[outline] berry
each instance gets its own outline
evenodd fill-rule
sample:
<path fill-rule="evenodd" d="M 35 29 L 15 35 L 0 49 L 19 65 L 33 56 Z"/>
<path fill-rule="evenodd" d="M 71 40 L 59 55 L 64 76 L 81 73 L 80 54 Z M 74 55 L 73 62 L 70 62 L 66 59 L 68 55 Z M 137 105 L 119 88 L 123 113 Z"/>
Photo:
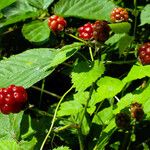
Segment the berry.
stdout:
<path fill-rule="evenodd" d="M 146 42 L 148 43 L 145 43 L 139 47 L 138 52 L 138 57 L 141 62 L 143 65 L 150 64 L 150 42 Z"/>
<path fill-rule="evenodd" d="M 105 41 L 109 38 L 109 35 L 110 27 L 109 27 L 107 22 L 105 21 L 96 21 L 93 26 L 93 38 L 98 41 L 104 42 Z"/>
<path fill-rule="evenodd" d="M 134 103 L 132 103 L 130 107 L 131 115 L 131 117 L 137 120 L 137 121 L 141 121 L 143 119 L 144 113 L 142 106 L 142 105 L 136 102 Z"/>
<path fill-rule="evenodd" d="M 110 17 L 112 22 L 124 22 L 128 21 L 128 13 L 126 9 L 119 7 L 118 8 L 114 8 L 112 12 L 111 13 Z"/>
<path fill-rule="evenodd" d="M 51 30 L 56 31 L 63 31 L 67 24 L 66 20 L 62 17 L 55 15 L 53 15 L 49 17 L 48 21 L 48 25 Z"/>
<path fill-rule="evenodd" d="M 0 91 L 0 111 L 4 114 L 14 113 L 18 113 L 22 109 L 25 104 L 27 100 L 27 93 L 25 89 L 21 86 L 10 85 L 9 87 L 5 88 L 1 88 Z"/>
<path fill-rule="evenodd" d="M 117 126 L 122 129 L 128 129 L 130 125 L 130 120 L 131 122 L 130 117 L 128 114 L 120 112 L 120 113 L 117 114 L 115 120 Z"/>
<path fill-rule="evenodd" d="M 86 23 L 85 25 L 78 28 L 78 30 L 79 36 L 78 34 L 79 38 L 81 38 L 85 40 L 89 40 L 93 38 L 93 24 L 91 23 Z"/>

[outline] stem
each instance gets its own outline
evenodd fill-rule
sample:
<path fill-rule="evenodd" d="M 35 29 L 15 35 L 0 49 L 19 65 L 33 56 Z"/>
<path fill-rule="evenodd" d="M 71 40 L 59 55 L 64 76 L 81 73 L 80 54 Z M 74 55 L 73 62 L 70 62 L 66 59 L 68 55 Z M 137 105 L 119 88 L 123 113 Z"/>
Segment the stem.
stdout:
<path fill-rule="evenodd" d="M 89 98 L 87 99 L 83 113 L 83 116 L 82 114 L 81 119 L 79 125 L 80 128 L 78 130 L 78 137 L 80 148 L 80 150 L 84 150 L 84 141 L 81 129 L 82 124 L 85 114 L 86 113 L 89 101 L 91 98 L 91 96 L 93 92 L 93 83 L 92 85 L 89 92 Z"/>
<path fill-rule="evenodd" d="M 44 87 L 45 87 L 45 79 L 43 79 L 41 89 L 40 99 L 39 104 L 39 108 L 41 105 L 42 99 Z"/>
<path fill-rule="evenodd" d="M 92 53 L 92 49 L 93 48 L 89 47 L 89 51 L 90 55 L 92 61 L 94 61 L 93 54 Z"/>
<path fill-rule="evenodd" d="M 134 29 L 133 34 L 135 38 L 137 24 L 137 2 L 138 1 L 134 0 L 134 11 L 135 15 L 133 16 L 135 16 L 134 25 Z"/>
<path fill-rule="evenodd" d="M 134 63 L 138 60 L 130 60 L 128 61 L 105 61 L 102 63 L 109 64 L 117 64 L 119 65 L 126 64 Z"/>
<path fill-rule="evenodd" d="M 85 41 L 80 38 L 77 37 L 72 34 L 66 34 L 73 38 L 87 45 L 88 45 L 88 42 Z"/>
<path fill-rule="evenodd" d="M 60 98 L 62 97 L 54 93 L 50 92 L 46 90 L 43 90 L 43 92 L 54 97 L 58 99 L 62 99 Z M 36 86 L 32 86 L 32 88 L 37 89 L 35 90 L 41 91 L 41 88 L 40 88 Z"/>
<path fill-rule="evenodd" d="M 69 90 L 65 92 L 63 96 L 61 98 L 56 107 L 53 118 L 51 124 L 51 125 L 47 134 L 41 146 L 40 150 L 43 150 L 45 144 L 51 132 L 55 122 L 58 109 L 65 96 L 73 89 L 73 85 Z"/>

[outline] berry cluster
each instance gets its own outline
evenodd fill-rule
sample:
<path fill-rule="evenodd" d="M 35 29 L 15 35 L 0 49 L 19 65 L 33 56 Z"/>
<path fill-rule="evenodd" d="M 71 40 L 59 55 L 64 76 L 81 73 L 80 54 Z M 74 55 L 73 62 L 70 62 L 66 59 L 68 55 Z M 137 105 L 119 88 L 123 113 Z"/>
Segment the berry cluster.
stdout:
<path fill-rule="evenodd" d="M 150 64 L 150 42 L 146 42 L 148 43 L 145 43 L 139 47 L 138 52 L 139 59 L 143 65 Z"/>
<path fill-rule="evenodd" d="M 62 17 L 55 15 L 53 15 L 49 17 L 48 21 L 48 25 L 51 30 L 56 31 L 63 31 L 67 24 L 66 20 Z"/>
<path fill-rule="evenodd" d="M 89 40 L 89 39 L 93 38 L 93 24 L 91 23 L 86 23 L 85 25 L 78 28 L 79 36 L 79 38 L 81 38 L 85 40 Z"/>
<path fill-rule="evenodd" d="M 137 121 L 141 121 L 143 119 L 144 113 L 142 106 L 142 105 L 136 102 L 134 103 L 132 103 L 130 107 L 131 115 L 131 117 L 137 120 Z"/>
<path fill-rule="evenodd" d="M 126 9 L 119 7 L 118 8 L 114 8 L 112 12 L 111 13 L 110 17 L 112 22 L 123 22 L 128 21 L 128 11 L 127 13 Z"/>
<path fill-rule="evenodd" d="M 10 85 L 9 87 L 5 88 L 0 88 L 0 111 L 4 114 L 14 113 L 18 113 L 23 107 L 27 101 L 27 93 L 25 89 L 21 86 Z"/>
<path fill-rule="evenodd" d="M 115 122 L 117 126 L 118 127 L 122 129 L 128 129 L 130 127 L 130 123 L 131 121 L 130 116 L 126 113 L 121 112 L 117 114 L 115 118 Z"/>
<path fill-rule="evenodd" d="M 85 40 L 89 40 L 94 38 L 96 41 L 100 41 L 103 42 L 107 40 L 109 36 L 110 27 L 109 27 L 107 22 L 105 21 L 96 21 L 96 22 L 92 24 L 93 23 L 86 23 L 85 25 L 78 28 L 79 37 Z"/>
<path fill-rule="evenodd" d="M 104 42 L 105 41 L 109 38 L 109 35 L 110 27 L 109 27 L 107 22 L 105 21 L 96 21 L 93 26 L 93 37 L 95 40 Z"/>

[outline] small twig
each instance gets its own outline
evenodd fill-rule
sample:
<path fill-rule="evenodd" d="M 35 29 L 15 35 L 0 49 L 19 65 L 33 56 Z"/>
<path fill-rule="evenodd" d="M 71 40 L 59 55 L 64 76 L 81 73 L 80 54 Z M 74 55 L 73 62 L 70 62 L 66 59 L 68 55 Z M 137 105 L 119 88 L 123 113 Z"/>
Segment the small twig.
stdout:
<path fill-rule="evenodd" d="M 62 97 L 54 93 L 50 92 L 46 90 L 43 90 L 43 92 L 54 97 L 58 99 L 62 99 L 60 98 Z M 35 90 L 41 91 L 41 88 L 40 88 L 36 86 L 32 86 L 32 88 L 37 89 Z"/>
<path fill-rule="evenodd" d="M 51 124 L 51 125 L 47 134 L 41 146 L 40 150 L 43 150 L 45 144 L 51 132 L 55 122 L 58 109 L 65 96 L 75 87 L 72 86 L 68 91 L 64 93 L 64 94 L 61 98 L 56 107 L 53 118 Z"/>

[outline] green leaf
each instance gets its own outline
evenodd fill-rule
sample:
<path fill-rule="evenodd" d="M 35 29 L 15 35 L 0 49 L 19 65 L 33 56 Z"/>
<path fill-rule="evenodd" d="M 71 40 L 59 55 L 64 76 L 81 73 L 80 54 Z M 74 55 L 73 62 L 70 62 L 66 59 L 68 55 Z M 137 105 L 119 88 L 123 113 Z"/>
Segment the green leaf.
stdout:
<path fill-rule="evenodd" d="M 131 24 L 126 22 L 121 22 L 123 23 L 119 23 L 109 24 L 109 25 L 111 29 L 114 33 L 128 33 L 129 32 L 131 28 Z"/>
<path fill-rule="evenodd" d="M 122 81 L 118 79 L 106 76 L 102 78 L 98 81 L 97 85 L 99 86 L 96 92 L 93 92 L 91 99 L 89 103 L 90 106 L 92 106 L 101 101 L 107 98 L 112 98 L 121 91 L 124 85 Z"/>
<path fill-rule="evenodd" d="M 82 111 L 83 107 L 79 102 L 75 101 L 66 101 L 68 102 L 63 102 L 60 107 L 60 109 L 57 114 L 57 116 L 60 116 L 58 117 L 63 116 L 70 115 L 74 115 Z"/>
<path fill-rule="evenodd" d="M 28 0 L 29 4 L 39 9 L 45 9 L 49 7 L 49 5 L 55 0 Z"/>
<path fill-rule="evenodd" d="M 99 125 L 104 125 L 105 123 L 105 125 L 110 123 L 111 118 L 112 120 L 113 114 L 113 108 L 111 107 L 107 107 L 109 108 L 106 108 L 102 110 L 101 111 L 94 115 L 94 117 L 92 121 L 92 123 L 95 123 Z"/>
<path fill-rule="evenodd" d="M 115 6 L 115 5 L 112 1 L 106 0 L 68 0 L 70 1 L 63 0 L 59 0 L 59 2 L 55 5 L 54 10 L 54 14 L 55 14 L 66 17 L 76 17 L 88 19 L 95 20 L 105 20 L 109 21 L 110 19 L 110 14 L 112 10 Z"/>
<path fill-rule="evenodd" d="M 127 76 L 122 80 L 124 84 L 125 84 L 132 81 L 137 79 L 141 79 L 147 76 L 148 77 L 150 77 L 150 65 L 148 65 L 144 66 L 138 63 L 134 65 L 133 66 Z"/>
<path fill-rule="evenodd" d="M 48 39 L 50 35 L 50 30 L 47 24 L 47 20 L 42 22 L 40 21 L 34 21 L 30 23 L 26 24 L 25 23 L 22 29 L 22 32 L 25 38 L 31 42 L 42 42 Z"/>
<path fill-rule="evenodd" d="M 20 21 L 24 21 L 26 19 L 39 16 L 39 10 L 37 10 L 37 9 L 33 7 L 28 4 L 27 0 L 21 1 L 23 0 L 17 0 L 14 4 L 9 7 L 6 8 L 6 10 L 5 8 L 3 12 L 5 17 L 6 17 L 6 19 L 1 21 L 0 26 L 1 27 L 3 27 L 10 24 L 16 23 Z"/>
<path fill-rule="evenodd" d="M 112 45 L 115 44 L 117 44 L 113 46 L 115 47 L 114 50 L 115 48 L 119 49 L 119 53 L 120 55 L 123 54 L 123 53 L 127 48 L 128 50 L 128 46 L 129 47 L 131 43 L 134 39 L 133 37 L 128 35 L 129 34 L 123 33 L 117 33 L 119 34 L 115 34 L 111 37 L 104 43 Z"/>
<path fill-rule="evenodd" d="M 105 69 L 103 64 L 100 62 L 96 60 L 97 61 L 95 61 L 90 64 L 87 62 L 78 62 L 75 66 L 72 72 L 72 81 L 73 85 L 76 89 L 78 91 L 83 91 L 85 90 L 103 74 Z"/>
<path fill-rule="evenodd" d="M 0 10 L 10 5 L 16 1 L 17 0 L 1 0 L 0 3 Z"/>
<path fill-rule="evenodd" d="M 54 150 L 71 150 L 69 147 L 65 146 L 61 146 L 59 147 L 52 149 Z"/>
<path fill-rule="evenodd" d="M 2 27 L 12 24 L 22 21 L 24 21 L 26 19 L 34 17 L 36 17 L 40 14 L 37 12 L 24 12 L 26 13 L 21 13 L 18 15 L 11 16 L 5 20 L 0 23 L 0 27 Z"/>
<path fill-rule="evenodd" d="M 20 148 L 16 141 L 14 140 L 1 140 L 0 143 L 0 149 L 3 150 L 20 150 Z"/>
<path fill-rule="evenodd" d="M 110 125 L 107 126 L 110 127 L 114 127 L 112 129 L 107 132 L 103 132 L 100 137 L 95 147 L 94 146 L 94 150 L 105 150 L 105 147 L 106 145 L 109 141 L 111 136 L 114 132 L 115 130 L 114 126 L 111 126 L 115 123 L 113 122 L 112 121 Z"/>
<path fill-rule="evenodd" d="M 8 115 L 0 114 L 0 139 L 3 140 L 9 140 L 14 139 L 14 137 L 17 139 L 19 139 L 20 133 L 20 125 L 22 118 L 23 112 L 21 112 L 17 114 L 12 114 Z"/>
<path fill-rule="evenodd" d="M 37 142 L 37 140 L 34 136 L 30 141 L 20 141 L 19 144 L 21 150 L 34 150 L 35 146 Z"/>
<path fill-rule="evenodd" d="M 88 134 L 90 130 L 89 122 L 89 118 L 86 116 L 84 116 L 81 127 L 82 134 L 84 135 L 88 135 Z M 81 114 L 81 116 L 82 116 L 82 115 Z"/>
<path fill-rule="evenodd" d="M 141 12 L 141 17 L 140 15 L 141 23 L 140 25 L 149 24 L 150 24 L 150 4 L 149 4 L 145 6 Z"/>
<path fill-rule="evenodd" d="M 150 89 L 150 84 L 148 84 L 148 86 L 144 89 L 139 89 L 133 92 L 134 93 L 129 93 L 125 95 L 125 96 L 121 98 L 119 102 L 117 103 L 117 107 L 114 111 L 114 114 L 116 114 L 120 112 L 120 111 L 126 107 L 127 107 L 133 102 L 138 102 L 144 105 L 146 102 L 147 104 L 147 100 L 148 102 L 150 98 L 150 93 L 149 95 Z"/>
<path fill-rule="evenodd" d="M 25 87 L 26 88 L 31 86 L 40 80 L 44 78 L 49 75 L 53 71 L 55 67 L 63 62 L 73 55 L 79 49 L 82 44 L 83 43 L 75 43 L 73 44 L 64 46 L 63 48 L 59 49 L 52 49 L 44 48 L 34 49 L 28 50 L 20 54 L 12 56 L 9 58 L 5 60 L 0 61 L 0 86 L 2 87 L 6 87 L 10 85 L 11 84 L 21 85 Z"/>

